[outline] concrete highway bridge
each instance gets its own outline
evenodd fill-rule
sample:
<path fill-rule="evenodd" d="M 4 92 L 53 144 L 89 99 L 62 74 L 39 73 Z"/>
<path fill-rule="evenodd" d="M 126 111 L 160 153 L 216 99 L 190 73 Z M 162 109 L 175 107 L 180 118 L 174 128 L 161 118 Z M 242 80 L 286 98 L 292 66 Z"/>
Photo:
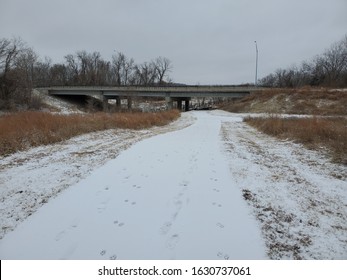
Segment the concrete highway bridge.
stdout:
<path fill-rule="evenodd" d="M 223 86 L 164 86 L 166 87 L 158 86 L 124 86 L 106 87 L 98 86 L 94 87 L 56 87 L 38 88 L 38 90 L 43 91 L 51 95 L 62 96 L 90 96 L 97 97 L 103 100 L 104 109 L 107 110 L 109 99 L 115 99 L 117 106 L 120 106 L 122 98 L 126 98 L 128 102 L 128 108 L 131 108 L 132 104 L 132 97 L 164 97 L 167 103 L 167 108 L 169 109 L 173 108 L 173 102 L 177 102 L 177 108 L 181 110 L 183 102 L 185 102 L 185 109 L 188 110 L 191 98 L 198 97 L 218 97 L 241 98 L 246 96 L 253 92 L 261 90 L 259 88 L 251 87 Z"/>

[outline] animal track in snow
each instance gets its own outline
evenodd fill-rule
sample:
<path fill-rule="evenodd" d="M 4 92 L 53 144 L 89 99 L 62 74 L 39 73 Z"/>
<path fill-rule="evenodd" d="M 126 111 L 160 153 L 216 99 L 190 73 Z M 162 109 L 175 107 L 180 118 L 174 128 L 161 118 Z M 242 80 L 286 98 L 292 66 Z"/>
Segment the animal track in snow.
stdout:
<path fill-rule="evenodd" d="M 163 235 L 167 234 L 170 229 L 172 225 L 172 223 L 170 222 L 166 222 L 160 229 L 161 234 Z"/>
<path fill-rule="evenodd" d="M 130 201 L 127 199 L 123 201 L 126 203 L 130 203 Z M 131 205 L 136 205 L 136 201 L 133 201 L 132 203 L 131 201 Z"/>
<path fill-rule="evenodd" d="M 56 235 L 55 240 L 58 241 L 62 239 L 65 234 L 65 231 L 62 231 L 60 232 Z"/>
<path fill-rule="evenodd" d="M 218 258 L 228 260 L 230 258 L 228 254 L 224 254 L 223 252 L 218 252 L 217 255 Z"/>
<path fill-rule="evenodd" d="M 101 203 L 97 208 L 98 212 L 101 213 L 106 209 L 106 203 Z"/>
<path fill-rule="evenodd" d="M 214 202 L 213 201 L 212 205 L 220 208 L 222 207 L 222 204 L 221 204 Z"/>
<path fill-rule="evenodd" d="M 125 225 L 125 223 L 124 222 L 120 222 L 117 220 L 116 219 L 113 223 L 118 226 L 121 227 Z"/>
<path fill-rule="evenodd" d="M 216 225 L 220 228 L 224 228 L 224 225 L 218 222 Z"/>
<path fill-rule="evenodd" d="M 179 239 L 180 239 L 178 234 L 174 234 L 168 239 L 167 244 L 167 248 L 171 249 L 172 250 L 174 249 L 179 241 Z"/>
<path fill-rule="evenodd" d="M 189 181 L 184 181 L 186 180 L 183 181 L 178 185 L 181 186 L 187 187 L 189 183 Z"/>

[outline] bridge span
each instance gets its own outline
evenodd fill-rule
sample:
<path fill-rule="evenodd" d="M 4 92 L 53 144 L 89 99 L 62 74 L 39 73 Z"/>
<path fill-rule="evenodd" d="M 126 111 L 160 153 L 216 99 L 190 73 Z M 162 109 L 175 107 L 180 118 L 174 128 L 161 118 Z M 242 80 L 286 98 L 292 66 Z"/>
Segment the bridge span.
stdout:
<path fill-rule="evenodd" d="M 111 87 L 96 86 L 84 87 L 54 87 L 40 88 L 37 90 L 44 91 L 50 95 L 63 96 L 69 96 L 67 95 L 76 96 L 80 95 L 87 96 L 97 96 L 103 100 L 104 108 L 106 110 L 108 106 L 108 99 L 115 99 L 117 106 L 120 106 L 122 98 L 126 98 L 128 102 L 128 108 L 131 108 L 132 102 L 132 97 L 161 97 L 166 99 L 168 109 L 173 108 L 173 102 L 177 102 L 177 108 L 182 110 L 182 103 L 185 102 L 185 107 L 188 111 L 190 99 L 196 97 L 219 97 L 242 98 L 255 91 L 259 91 L 259 88 L 253 87 L 221 86 L 140 86 L 117 86 Z"/>

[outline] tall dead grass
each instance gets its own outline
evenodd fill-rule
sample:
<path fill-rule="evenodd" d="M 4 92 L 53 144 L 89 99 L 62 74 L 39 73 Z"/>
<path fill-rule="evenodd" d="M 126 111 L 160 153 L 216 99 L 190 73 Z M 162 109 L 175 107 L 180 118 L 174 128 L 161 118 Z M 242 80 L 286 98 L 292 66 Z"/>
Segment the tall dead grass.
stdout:
<path fill-rule="evenodd" d="M 319 115 L 347 115 L 347 92 L 345 91 L 332 90 L 325 88 L 317 88 L 303 87 L 305 88 L 293 89 L 280 88 L 278 89 L 264 89 L 261 91 L 256 92 L 240 100 L 224 104 L 223 109 L 232 112 L 243 112 L 266 113 L 272 113 L 279 114 L 283 113 L 292 114 Z"/>
<path fill-rule="evenodd" d="M 325 148 L 332 152 L 333 161 L 340 163 L 347 164 L 347 119 L 343 117 L 326 117 L 290 118 L 283 118 L 276 116 L 271 116 L 262 118 L 247 117 L 244 121 L 263 132 L 283 139 L 291 139 L 297 142 L 302 143 L 310 148 L 318 149 Z"/>
<path fill-rule="evenodd" d="M 177 110 L 166 111 L 153 113 L 115 113 L 113 114 L 101 113 L 81 115 L 82 114 L 68 115 L 62 115 L 40 112 L 24 112 L 7 115 L 0 117 L 0 156 L 5 156 L 17 151 L 26 149 L 34 146 L 50 144 L 64 140 L 85 133 L 114 128 L 133 129 L 141 129 L 148 128 L 152 126 L 162 126 L 178 118 L 180 114 Z"/>

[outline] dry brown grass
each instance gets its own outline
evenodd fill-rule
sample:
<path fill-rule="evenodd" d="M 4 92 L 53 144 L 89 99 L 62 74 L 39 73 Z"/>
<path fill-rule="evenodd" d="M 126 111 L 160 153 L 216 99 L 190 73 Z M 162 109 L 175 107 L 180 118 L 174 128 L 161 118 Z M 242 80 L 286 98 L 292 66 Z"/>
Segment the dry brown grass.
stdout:
<path fill-rule="evenodd" d="M 331 152 L 334 161 L 340 163 L 347 164 L 347 119 L 343 117 L 334 117 L 326 118 L 320 117 L 298 118 L 281 118 L 277 116 L 271 116 L 264 118 L 255 118 L 249 117 L 244 119 L 247 123 L 255 127 L 264 133 L 284 139 L 290 139 L 304 144 L 310 148 L 320 149 L 324 148 Z"/>
<path fill-rule="evenodd" d="M 233 112 L 273 113 L 278 114 L 280 113 L 295 114 L 329 115 L 347 115 L 347 91 L 335 91 L 323 88 L 312 88 L 306 87 L 299 89 L 265 89 L 259 92 L 256 92 L 242 99 L 224 105 L 222 109 Z"/>
<path fill-rule="evenodd" d="M 0 117 L 0 156 L 5 156 L 17 151 L 26 149 L 30 147 L 49 144 L 57 142 L 85 133 L 114 128 L 135 129 L 141 129 L 148 128 L 152 126 L 162 126 L 178 118 L 180 113 L 176 110 L 153 113 L 117 113 L 111 114 L 103 113 L 89 114 L 83 115 L 79 114 L 71 115 L 62 115 L 40 112 L 24 112 L 7 115 Z"/>

